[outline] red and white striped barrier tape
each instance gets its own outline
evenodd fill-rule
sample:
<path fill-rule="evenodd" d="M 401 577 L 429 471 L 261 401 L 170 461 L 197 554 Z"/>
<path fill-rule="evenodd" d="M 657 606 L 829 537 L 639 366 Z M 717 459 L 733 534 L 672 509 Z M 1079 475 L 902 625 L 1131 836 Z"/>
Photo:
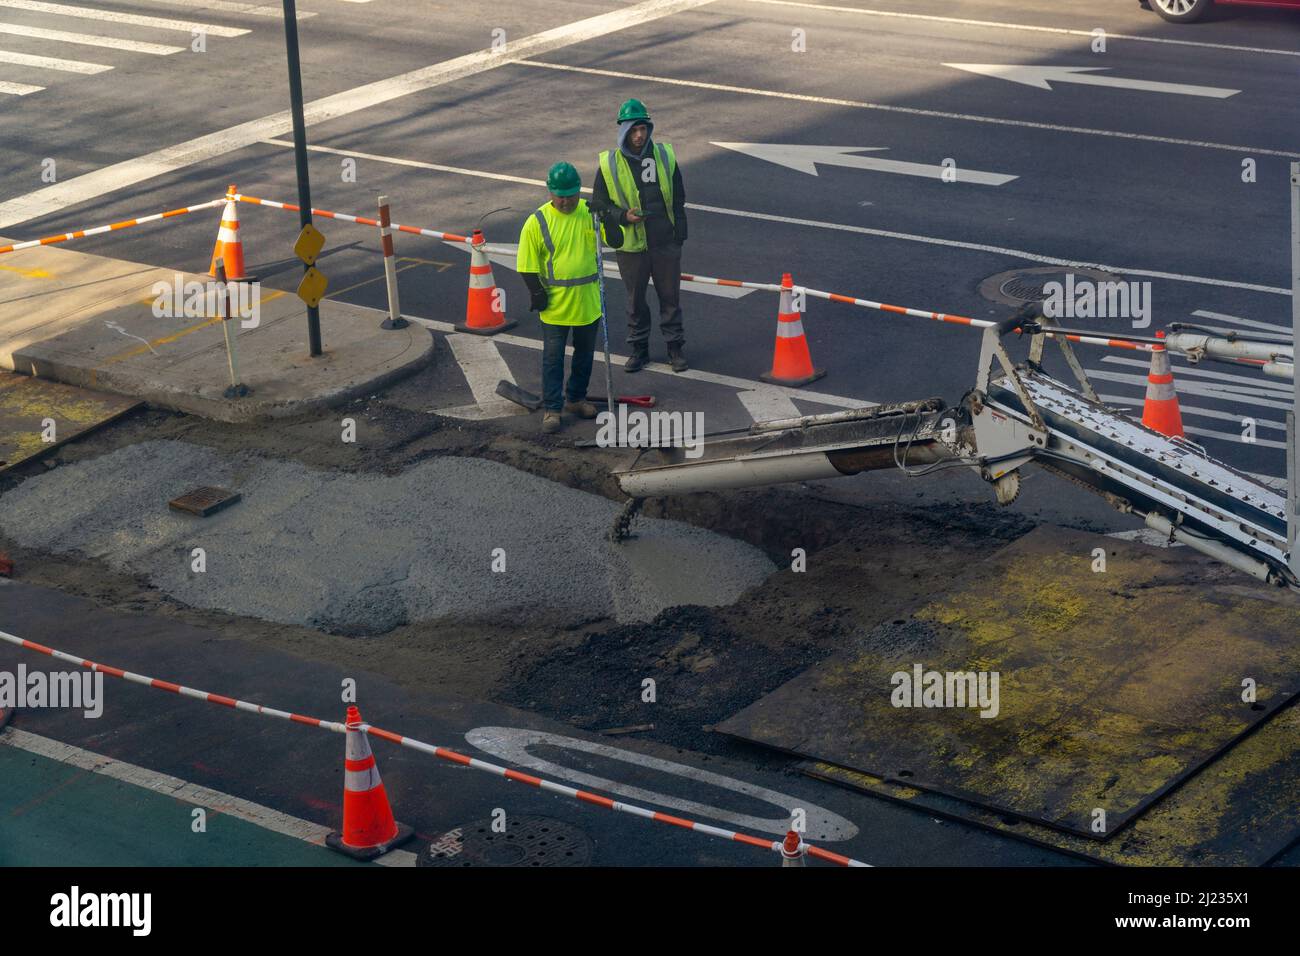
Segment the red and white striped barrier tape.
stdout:
<path fill-rule="evenodd" d="M 99 227 L 0 247 L 0 254 L 42 245 L 47 245 L 131 227 L 213 207 L 231 199 L 236 201 L 296 212 L 301 211 L 301 206 L 232 192 L 222 199 Z M 817 298 L 913 317 L 980 328 L 993 327 L 995 322 L 956 315 L 909 308 L 815 289 L 796 285 L 794 289 Z M 681 280 L 738 288 L 775 292 L 781 292 L 780 284 L 752 282 L 682 273 Z M 1149 352 L 1153 346 L 1123 339 L 1098 336 L 1070 334 L 1064 338 L 1082 344 Z M 389 228 L 402 232 L 469 245 L 472 238 L 454 233 L 393 223 Z M 314 208 L 310 211 L 314 216 L 376 227 L 382 226 L 378 219 Z M 489 245 L 484 247 L 488 251 L 508 252 Z"/>
<path fill-rule="evenodd" d="M 373 736 L 458 764 L 611 810 L 698 832 L 707 835 L 781 853 L 782 840 L 768 840 L 621 802 L 592 792 L 580 790 L 504 767 L 363 723 L 359 729 Z M 346 733 L 347 724 L 287 712 L 149 677 L 85 659 L 0 631 L 0 640 L 97 672 L 101 672 L 130 682 L 238 710 L 316 727 L 338 733 Z M 803 844 L 809 855 L 843 866 L 865 867 L 870 865 L 807 843 Z"/>
<path fill-rule="evenodd" d="M 914 317 L 980 328 L 996 326 L 996 322 L 957 315 L 909 308 L 820 290 L 795 284 L 793 291 L 801 291 L 816 298 Z M 761 283 L 730 279 L 725 279 L 682 273 L 682 281 L 692 281 L 729 287 L 776 292 L 783 291 L 779 284 Z M 1143 351 L 1151 351 L 1152 345 L 1133 342 L 1123 339 L 1086 335 L 1066 334 L 1065 339 L 1083 344 Z"/>
<path fill-rule="evenodd" d="M 684 281 L 691 281 L 728 287 L 752 289 L 766 291 L 779 292 L 783 289 L 780 284 L 758 283 L 739 280 L 717 278 L 683 273 L 680 278 Z"/>
<path fill-rule="evenodd" d="M 795 285 L 795 291 L 801 290 L 811 296 L 837 302 L 914 317 L 980 328 L 995 327 L 996 322 L 957 315 L 915 309 L 832 293 Z M 1097 336 L 1068 334 L 1063 337 L 1072 342 L 1106 347 L 1145 351 L 1150 351 L 1154 346 L 1122 339 Z"/>
<path fill-rule="evenodd" d="M 391 228 L 403 232 L 459 243 L 470 244 L 471 238 L 458 234 L 417 227 L 402 225 L 392 221 Z M 380 226 L 379 220 L 321 209 L 312 208 L 311 212 L 314 216 L 370 226 Z M 301 206 L 236 193 L 228 197 L 242 202 L 297 212 L 301 211 Z"/>
<path fill-rule="evenodd" d="M 174 217 L 224 204 L 227 200 L 223 199 L 202 203 L 106 225 L 8 245 L 0 246 L 0 255 L 34 247 L 60 243 L 75 239 L 111 232 Z"/>

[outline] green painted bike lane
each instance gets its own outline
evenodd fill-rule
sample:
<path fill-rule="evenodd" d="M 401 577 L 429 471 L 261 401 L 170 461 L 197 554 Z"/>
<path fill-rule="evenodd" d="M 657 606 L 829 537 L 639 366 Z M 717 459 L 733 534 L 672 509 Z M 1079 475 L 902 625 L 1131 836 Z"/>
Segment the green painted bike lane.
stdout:
<path fill-rule="evenodd" d="M 167 795 L 9 746 L 0 745 L 0 866 L 364 866 L 326 849 L 211 810 L 206 810 L 206 833 L 192 832 L 193 805 Z"/>

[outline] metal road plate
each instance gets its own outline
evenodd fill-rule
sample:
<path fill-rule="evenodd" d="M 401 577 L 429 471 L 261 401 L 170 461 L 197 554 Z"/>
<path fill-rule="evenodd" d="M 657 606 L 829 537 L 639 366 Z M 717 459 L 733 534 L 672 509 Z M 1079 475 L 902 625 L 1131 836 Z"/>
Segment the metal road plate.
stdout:
<path fill-rule="evenodd" d="M 859 638 L 854 646 L 821 663 L 716 727 L 733 736 L 1043 824 L 1096 840 L 1107 839 L 1295 697 L 1300 687 L 1300 600 L 1288 593 L 1259 586 L 1183 549 L 1160 549 L 1076 531 L 1043 526 L 968 571 L 951 590 L 930 597 Z M 998 673 L 997 715 L 985 719 L 976 707 L 922 706 L 895 706 L 896 675 L 913 673 L 917 664 L 926 671 Z M 1255 681 L 1257 701 L 1243 701 L 1243 679 Z M 1105 571 L 1093 571 L 1096 547 L 1105 550 Z M 1103 832 L 1092 830 L 1099 810 L 1105 813 Z"/>
<path fill-rule="evenodd" d="M 325 292 L 328 284 L 327 278 L 313 266 L 306 270 L 296 291 L 298 296 L 310 307 L 317 307 Z"/>
<path fill-rule="evenodd" d="M 296 256 L 308 265 L 313 265 L 325 243 L 325 236 L 310 223 L 303 226 L 301 231 L 294 244 L 293 249 Z"/>
<path fill-rule="evenodd" d="M 0 473 L 53 449 L 76 437 L 114 420 L 143 403 L 132 397 L 98 392 L 11 372 L 0 372 Z"/>
<path fill-rule="evenodd" d="M 1263 866 L 1287 850 L 1300 835 L 1300 804 L 1293 798 L 1300 786 L 1300 704 L 1293 703 L 1141 814 L 1113 840 L 1101 842 L 997 812 L 948 796 L 891 783 L 869 775 L 813 760 L 800 763 L 796 768 L 808 776 L 911 806 L 927 813 L 974 824 L 1007 836 L 1102 863 L 1136 866 Z"/>
<path fill-rule="evenodd" d="M 242 494 L 227 489 L 211 486 L 204 486 L 190 491 L 169 501 L 169 507 L 174 510 L 205 517 L 241 500 Z"/>

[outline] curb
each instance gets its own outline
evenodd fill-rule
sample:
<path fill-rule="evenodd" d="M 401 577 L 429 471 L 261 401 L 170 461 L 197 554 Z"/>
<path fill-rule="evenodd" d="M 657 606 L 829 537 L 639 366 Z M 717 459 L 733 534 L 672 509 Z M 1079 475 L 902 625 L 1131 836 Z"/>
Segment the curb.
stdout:
<path fill-rule="evenodd" d="M 430 330 L 415 325 L 410 331 L 417 356 L 376 376 L 343 385 L 326 392 L 302 399 L 259 400 L 256 385 L 250 398 L 233 400 L 223 398 L 224 385 L 197 392 L 187 392 L 175 387 L 142 385 L 137 379 L 115 375 L 102 369 L 89 369 L 44 358 L 32 358 L 17 352 L 14 357 L 16 366 L 21 361 L 24 373 L 78 387 L 122 394 L 139 399 L 151 406 L 178 411 L 225 423 L 238 424 L 286 418 L 315 412 L 346 403 L 358 397 L 364 397 L 420 370 L 431 362 L 436 352 L 436 338 Z M 420 349 L 420 332 L 425 336 Z"/>

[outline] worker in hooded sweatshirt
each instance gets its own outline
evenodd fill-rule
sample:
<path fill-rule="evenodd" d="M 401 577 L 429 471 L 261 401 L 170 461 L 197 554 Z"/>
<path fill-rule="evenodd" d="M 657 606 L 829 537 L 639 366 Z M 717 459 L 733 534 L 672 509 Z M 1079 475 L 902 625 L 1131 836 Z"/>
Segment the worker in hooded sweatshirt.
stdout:
<path fill-rule="evenodd" d="M 620 223 L 625 229 L 625 240 L 616 257 L 627 292 L 629 358 L 624 367 L 627 372 L 637 372 L 649 362 L 650 313 L 647 301 L 647 288 L 652 277 L 659 305 L 660 325 L 672 369 L 678 373 L 689 368 L 684 355 L 684 336 L 680 298 L 682 245 L 687 236 L 684 184 L 672 145 L 652 141 L 654 126 L 643 103 L 633 98 L 623 103 L 618 114 L 619 133 L 618 146 L 598 155 L 599 168 L 593 187 L 593 203 L 613 203 L 621 213 Z"/>
<path fill-rule="evenodd" d="M 543 328 L 543 433 L 554 433 L 562 427 L 562 410 L 583 419 L 596 418 L 597 410 L 586 398 L 601 311 L 596 237 L 591 208 L 579 195 L 581 187 L 578 171 L 569 162 L 556 162 L 549 170 L 546 182 L 551 198 L 526 219 L 520 234 L 517 268 L 531 295 L 530 310 L 539 312 Z M 618 210 L 599 207 L 605 243 L 616 248 L 622 245 L 623 237 Z M 570 333 L 574 350 L 566 389 L 564 377 L 564 356 Z"/>

